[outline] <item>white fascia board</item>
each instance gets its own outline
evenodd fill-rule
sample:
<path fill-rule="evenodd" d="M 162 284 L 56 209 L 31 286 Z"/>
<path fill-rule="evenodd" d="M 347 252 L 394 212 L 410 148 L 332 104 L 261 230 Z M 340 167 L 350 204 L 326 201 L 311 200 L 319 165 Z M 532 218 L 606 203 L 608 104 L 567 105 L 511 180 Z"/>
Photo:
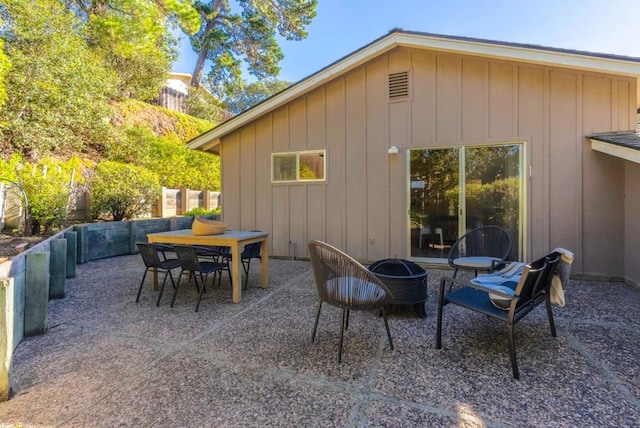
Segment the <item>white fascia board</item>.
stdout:
<path fill-rule="evenodd" d="M 593 150 L 630 161 L 636 163 L 640 163 L 640 150 L 633 149 L 626 147 L 600 141 L 595 139 L 591 139 L 591 146 Z"/>
<path fill-rule="evenodd" d="M 480 41 L 460 40 L 430 36 L 424 36 L 412 34 L 400 34 L 396 36 L 398 45 L 412 48 L 431 49 L 469 55 L 475 55 L 551 66 L 562 67 L 631 76 L 636 78 L 640 77 L 640 62 L 626 61 L 618 59 L 594 56 L 582 55 L 577 53 L 539 49 L 532 47 L 524 47 L 487 43 Z"/>
<path fill-rule="evenodd" d="M 198 148 L 199 149 L 203 151 L 217 151 L 215 150 L 211 150 L 220 145 L 220 138 L 210 138 L 205 141 L 204 140 Z M 189 145 L 188 148 L 194 148 Z"/>

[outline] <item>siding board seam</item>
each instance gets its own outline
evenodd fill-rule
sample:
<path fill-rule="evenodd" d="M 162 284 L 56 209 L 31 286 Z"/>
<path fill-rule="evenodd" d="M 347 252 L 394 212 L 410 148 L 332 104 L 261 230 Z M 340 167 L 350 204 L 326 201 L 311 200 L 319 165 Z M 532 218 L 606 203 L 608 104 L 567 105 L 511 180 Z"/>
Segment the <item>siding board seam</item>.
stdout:
<path fill-rule="evenodd" d="M 544 114 L 544 128 L 542 146 L 543 144 L 542 157 L 542 164 L 538 167 L 539 173 L 543 175 L 543 192 L 542 197 L 543 211 L 545 214 L 542 234 L 543 238 L 543 246 L 539 249 L 543 252 L 547 251 L 550 245 L 551 221 L 550 200 L 551 202 L 550 171 L 547 159 L 547 155 L 550 151 L 551 129 L 551 75 L 553 72 L 550 68 L 544 72 L 543 103 L 546 114 Z M 534 178 L 537 171 L 533 164 L 533 157 L 532 155 L 530 163 L 533 169 Z M 533 177 L 530 177 L 531 188 L 533 189 Z M 534 236 L 532 230 L 530 236 Z M 535 205 L 532 200 L 531 206 Z M 530 151 L 533 153 L 533 146 Z"/>
<path fill-rule="evenodd" d="M 463 131 L 463 121 L 462 117 L 464 109 L 463 108 L 463 78 L 462 65 L 463 63 L 461 55 L 457 59 L 457 86 L 459 101 L 457 107 L 457 115 L 459 119 L 458 122 L 456 139 L 460 142 L 462 141 Z"/>
<path fill-rule="evenodd" d="M 576 210 L 575 216 L 576 220 L 576 245 L 580 250 L 580 255 L 582 255 L 582 262 L 578 266 L 580 272 L 584 272 L 584 257 L 585 253 L 584 242 L 584 210 L 585 206 L 584 195 L 584 158 L 583 154 L 584 138 L 583 128 L 584 118 L 584 83 L 585 73 L 576 74 L 576 125 L 576 140 L 574 140 L 576 165 L 576 181 L 577 179 L 576 200 L 580 202 L 575 204 Z"/>
<path fill-rule="evenodd" d="M 490 67 L 490 61 L 484 61 L 484 87 L 485 105 L 487 106 L 483 122 L 484 126 L 483 135 L 483 139 L 488 142 L 491 138 L 491 102 Z"/>
<path fill-rule="evenodd" d="M 518 90 L 520 83 L 520 73 L 519 75 L 520 68 L 517 64 L 513 64 L 513 68 L 511 74 L 513 76 L 512 83 L 512 87 L 511 98 L 512 102 L 511 107 L 511 134 L 513 138 L 520 135 L 518 127 L 518 120 L 520 117 L 520 111 L 519 107 L 520 93 Z"/>
<path fill-rule="evenodd" d="M 365 177 L 367 179 L 369 159 L 368 153 L 369 147 L 367 119 L 368 115 L 368 87 L 367 83 L 368 79 L 368 67 L 364 67 L 363 71 L 364 77 L 363 81 L 364 91 L 364 100 L 363 104 L 365 109 L 363 117 L 365 122 L 364 125 L 364 130 L 365 148 L 364 153 Z M 364 236 L 361 237 L 362 242 L 361 243 L 363 250 L 363 256 L 367 259 L 369 252 L 368 243 L 369 221 L 368 210 L 365 208 L 364 223 Z M 368 192 L 364 191 L 364 207 L 368 207 L 369 197 Z M 389 55 L 387 53 L 386 57 L 388 62 Z"/>

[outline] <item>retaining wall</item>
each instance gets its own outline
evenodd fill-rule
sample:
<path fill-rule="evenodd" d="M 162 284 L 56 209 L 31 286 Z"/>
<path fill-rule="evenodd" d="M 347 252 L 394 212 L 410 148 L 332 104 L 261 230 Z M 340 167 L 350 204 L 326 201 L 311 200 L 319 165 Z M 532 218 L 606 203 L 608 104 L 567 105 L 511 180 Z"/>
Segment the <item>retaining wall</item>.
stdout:
<path fill-rule="evenodd" d="M 93 260 L 138 253 L 136 242 L 147 242 L 146 234 L 152 233 L 191 228 L 193 217 L 160 218 L 118 222 L 93 223 L 77 225 L 59 233 L 5 262 L 0 264 L 0 401 L 6 401 L 10 395 L 10 377 L 13 352 L 25 336 L 44 334 L 47 329 L 47 313 L 48 299 L 65 298 L 65 278 L 75 277 L 75 265 Z"/>

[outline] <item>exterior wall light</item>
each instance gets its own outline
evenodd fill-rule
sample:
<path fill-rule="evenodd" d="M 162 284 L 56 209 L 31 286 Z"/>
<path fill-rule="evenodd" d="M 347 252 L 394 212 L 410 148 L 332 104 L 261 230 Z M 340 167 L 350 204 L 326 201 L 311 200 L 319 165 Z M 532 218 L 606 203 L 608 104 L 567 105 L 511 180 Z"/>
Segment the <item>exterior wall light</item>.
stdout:
<path fill-rule="evenodd" d="M 388 154 L 397 154 L 399 153 L 399 149 L 396 145 L 392 146 L 388 149 Z"/>

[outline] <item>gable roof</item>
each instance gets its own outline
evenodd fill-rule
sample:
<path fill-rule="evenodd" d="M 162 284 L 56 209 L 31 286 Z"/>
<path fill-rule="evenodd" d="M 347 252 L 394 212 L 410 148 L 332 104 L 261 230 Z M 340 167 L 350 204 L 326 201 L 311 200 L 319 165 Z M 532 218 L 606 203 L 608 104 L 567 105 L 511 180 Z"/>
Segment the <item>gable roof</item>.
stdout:
<path fill-rule="evenodd" d="M 269 112 L 353 69 L 397 47 L 405 47 L 471 55 L 545 65 L 560 66 L 568 68 L 630 76 L 640 80 L 640 58 L 548 47 L 537 45 L 505 42 L 465 37 L 443 35 L 420 32 L 405 31 L 401 29 L 394 29 L 384 36 L 327 66 L 205 133 L 196 137 L 186 144 L 191 149 L 209 150 L 218 145 L 222 137 Z"/>

